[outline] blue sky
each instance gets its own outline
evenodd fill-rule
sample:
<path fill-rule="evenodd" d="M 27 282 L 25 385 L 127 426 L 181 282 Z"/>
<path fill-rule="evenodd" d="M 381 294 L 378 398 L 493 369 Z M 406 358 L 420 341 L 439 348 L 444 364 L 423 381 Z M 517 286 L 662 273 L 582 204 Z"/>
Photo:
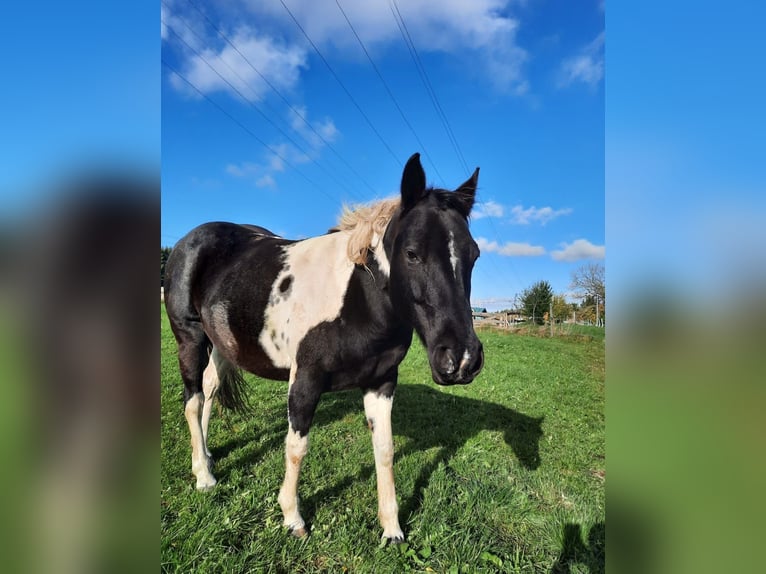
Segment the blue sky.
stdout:
<path fill-rule="evenodd" d="M 194 226 L 213 219 L 257 223 L 287 237 L 298 238 L 324 233 L 335 221 L 343 203 L 366 202 L 396 194 L 404 160 L 419 150 L 430 184 L 453 189 L 477 166 L 481 167 L 478 201 L 471 226 L 483 252 L 474 273 L 473 300 L 490 308 L 510 307 L 514 296 L 539 279 L 550 281 L 556 293 L 568 293 L 572 269 L 604 258 L 604 15 L 602 3 L 475 1 L 399 1 L 399 11 L 457 143 L 453 146 L 403 39 L 388 0 L 339 2 L 394 97 L 388 94 L 335 0 L 284 0 L 287 6 L 350 94 L 351 100 L 278 0 L 229 2 L 208 7 L 197 0 L 162 0 L 162 124 L 162 245 L 171 245 Z"/>
<path fill-rule="evenodd" d="M 70 2 L 5 3 L 0 21 L 4 83 L 0 96 L 0 212 L 4 217 L 31 208 L 36 199 L 45 202 L 45 191 L 38 187 L 81 169 L 109 165 L 119 168 L 137 164 L 158 170 L 160 149 L 160 73 L 158 28 L 155 24 L 158 10 L 154 2 L 111 3 L 75 0 Z"/>

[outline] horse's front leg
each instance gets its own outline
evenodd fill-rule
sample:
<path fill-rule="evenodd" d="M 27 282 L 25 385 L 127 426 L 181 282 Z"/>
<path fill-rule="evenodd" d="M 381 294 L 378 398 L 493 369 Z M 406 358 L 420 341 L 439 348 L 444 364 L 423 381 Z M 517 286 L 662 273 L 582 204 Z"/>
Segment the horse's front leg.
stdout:
<path fill-rule="evenodd" d="M 308 433 L 321 393 L 322 384 L 321 379 L 312 377 L 299 371 L 291 371 L 288 405 L 289 430 L 286 439 L 286 469 L 284 481 L 277 499 L 283 512 L 284 523 L 294 536 L 301 537 L 305 536 L 307 532 L 305 523 L 299 511 L 298 482 L 302 461 L 308 450 Z"/>
<path fill-rule="evenodd" d="M 372 436 L 377 479 L 378 501 L 378 514 L 383 530 L 383 536 L 393 542 L 404 542 L 404 535 L 399 525 L 398 514 L 398 506 L 396 498 L 393 470 L 393 460 L 394 454 L 391 421 L 391 415 L 393 399 L 393 387 L 389 392 L 385 392 L 381 389 L 368 391 L 364 396 L 365 413 Z"/>

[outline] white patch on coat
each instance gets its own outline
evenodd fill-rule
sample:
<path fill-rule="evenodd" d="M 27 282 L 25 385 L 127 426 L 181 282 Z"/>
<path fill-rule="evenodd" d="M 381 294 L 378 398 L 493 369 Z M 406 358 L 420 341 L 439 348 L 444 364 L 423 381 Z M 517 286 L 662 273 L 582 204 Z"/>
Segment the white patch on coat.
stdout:
<path fill-rule="evenodd" d="M 374 257 L 379 268 L 385 277 L 390 277 L 390 263 L 385 252 L 383 245 L 382 235 L 374 234 L 373 239 L 371 244 Z"/>
<path fill-rule="evenodd" d="M 462 371 L 469 363 L 471 359 L 471 356 L 467 349 L 466 351 L 465 349 L 460 365 L 459 366 L 459 370 Z"/>
<path fill-rule="evenodd" d="M 204 401 L 202 409 L 201 424 L 204 448 L 208 457 L 211 458 L 212 456 L 208 447 L 208 428 L 214 399 L 220 386 L 221 377 L 227 368 L 234 368 L 221 355 L 217 347 L 214 346 L 210 355 L 208 364 L 203 373 L 203 389 Z"/>
<path fill-rule="evenodd" d="M 364 404 L 365 412 L 372 435 L 376 472 L 378 496 L 378 516 L 384 531 L 383 534 L 386 538 L 403 540 L 404 537 L 398 521 L 398 506 L 396 498 L 393 470 L 394 451 L 391 424 L 391 416 L 393 397 L 381 396 L 374 392 L 369 392 L 364 395 Z"/>
<path fill-rule="evenodd" d="M 299 512 L 298 483 L 301 465 L 308 449 L 308 435 L 302 436 L 290 426 L 285 443 L 285 449 L 286 471 L 284 480 L 278 496 L 278 501 L 283 512 L 284 525 L 299 535 L 305 534 L 305 523 Z"/>
<path fill-rule="evenodd" d="M 196 486 L 197 490 L 204 491 L 210 490 L 216 484 L 216 480 L 210 471 L 210 462 L 205 447 L 200 418 L 201 418 L 201 407 L 204 400 L 203 393 L 195 393 L 187 402 L 185 406 L 185 416 L 190 430 L 192 453 L 192 471 L 196 478 Z"/>
<path fill-rule="evenodd" d="M 264 313 L 264 327 L 259 336 L 259 343 L 275 366 L 281 368 L 290 368 L 295 362 L 298 346 L 309 330 L 321 323 L 332 321 L 339 316 L 354 265 L 347 256 L 348 232 L 341 232 L 310 238 L 285 247 L 285 265 L 273 284 L 268 305 Z M 291 277 L 290 288 L 283 294 L 279 287 L 287 277 Z"/>
<path fill-rule="evenodd" d="M 454 239 L 454 235 L 452 231 L 449 231 L 449 242 L 448 244 L 450 257 L 450 261 L 453 271 L 453 275 L 457 280 L 457 270 L 458 258 L 456 253 Z"/>

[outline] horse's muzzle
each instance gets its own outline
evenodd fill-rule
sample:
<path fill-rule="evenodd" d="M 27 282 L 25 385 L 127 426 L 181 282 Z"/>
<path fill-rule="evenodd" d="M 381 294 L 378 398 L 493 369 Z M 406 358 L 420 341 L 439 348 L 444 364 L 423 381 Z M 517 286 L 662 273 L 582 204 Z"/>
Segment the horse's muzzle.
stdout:
<path fill-rule="evenodd" d="M 483 345 L 477 340 L 472 349 L 464 349 L 459 355 L 454 349 L 443 346 L 436 348 L 431 363 L 432 375 L 435 382 L 441 385 L 470 384 L 480 372 L 484 363 Z"/>

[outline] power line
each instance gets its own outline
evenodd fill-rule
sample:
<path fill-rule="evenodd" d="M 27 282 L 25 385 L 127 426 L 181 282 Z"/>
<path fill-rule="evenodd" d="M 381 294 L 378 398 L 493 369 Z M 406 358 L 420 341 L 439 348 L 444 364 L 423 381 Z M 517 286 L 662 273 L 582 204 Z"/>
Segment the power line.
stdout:
<path fill-rule="evenodd" d="M 197 93 L 216 108 L 268 150 L 281 160 L 310 184 L 312 185 L 323 194 L 334 201 L 338 201 L 338 199 L 330 194 L 323 188 L 307 176 L 276 150 L 264 141 L 256 134 L 241 122 L 233 116 L 220 105 L 204 93 L 195 85 L 178 71 L 163 58 L 161 58 L 161 62 L 180 79 L 183 81 Z"/>
<path fill-rule="evenodd" d="M 457 155 L 466 173 L 470 173 L 469 169 L 447 117 L 440 103 L 420 58 L 416 48 L 407 28 L 406 24 L 399 10 L 396 0 L 390 0 L 390 8 L 402 36 L 414 61 L 419 74 L 438 116 Z"/>
<path fill-rule="evenodd" d="M 419 74 L 428 95 L 454 149 L 456 154 L 466 173 L 471 173 L 449 121 L 441 105 L 412 39 L 402 15 L 395 0 L 390 0 L 389 6 L 407 48 Z M 497 264 L 494 258 L 490 259 L 492 266 L 504 276 L 506 280 L 510 279 L 506 272 L 505 268 Z M 493 233 L 496 242 L 500 243 L 497 231 L 491 216 L 489 218 Z M 520 286 L 521 282 L 515 267 L 510 266 Z"/>
<path fill-rule="evenodd" d="M 269 87 L 289 108 L 335 155 L 371 192 L 376 193 L 376 191 L 361 174 L 359 174 L 335 148 L 330 142 L 326 140 L 290 102 L 284 96 L 252 62 L 244 55 L 224 32 L 220 30 L 204 12 L 191 0 L 186 0 L 207 22 L 210 26 L 223 40 L 227 42 L 238 55 L 248 64 Z M 163 4 L 166 2 L 162 0 Z"/>
<path fill-rule="evenodd" d="M 257 96 L 256 92 L 240 74 L 227 62 L 220 55 L 218 56 L 219 61 L 225 65 L 229 70 L 233 74 L 247 87 Z M 193 34 L 200 44 L 204 44 L 205 40 L 194 30 L 184 18 L 174 15 L 174 18 L 178 20 L 187 30 Z M 186 42 L 181 38 L 179 34 L 161 18 L 161 21 L 170 28 L 172 32 L 184 42 L 184 44 L 206 63 L 209 63 L 203 58 Z M 262 104 L 273 113 L 275 117 L 279 116 L 278 112 L 272 108 L 269 104 L 264 101 Z M 163 0 L 160 2 L 170 9 L 171 7 Z"/>
<path fill-rule="evenodd" d="M 363 42 L 340 3 L 339 0 L 335 0 L 336 4 L 351 30 L 356 38 L 372 67 L 381 81 L 389 97 L 395 106 L 402 118 L 404 122 L 414 136 L 425 155 L 433 167 L 442 183 L 446 185 L 446 182 L 438 169 L 436 164 L 428 153 L 426 147 L 421 140 L 406 116 L 388 85 L 368 51 Z"/>
<path fill-rule="evenodd" d="M 248 98 L 230 82 L 214 67 L 210 64 L 208 60 L 204 57 L 176 32 L 174 28 L 162 19 L 162 23 L 190 50 L 202 61 L 223 81 L 262 116 L 266 121 L 276 129 L 306 157 L 309 159 L 323 171 L 341 187 L 345 189 L 348 193 L 357 197 L 355 193 L 339 180 L 307 152 L 292 138 L 264 113 L 253 101 Z"/>
<path fill-rule="evenodd" d="M 383 144 L 400 168 L 404 164 L 396 155 L 392 149 L 375 127 L 369 118 L 364 112 L 355 99 L 337 75 L 332 67 L 319 50 L 290 10 L 283 0 L 279 0 L 295 24 L 326 66 L 334 78 L 352 102 L 372 130 Z"/>

